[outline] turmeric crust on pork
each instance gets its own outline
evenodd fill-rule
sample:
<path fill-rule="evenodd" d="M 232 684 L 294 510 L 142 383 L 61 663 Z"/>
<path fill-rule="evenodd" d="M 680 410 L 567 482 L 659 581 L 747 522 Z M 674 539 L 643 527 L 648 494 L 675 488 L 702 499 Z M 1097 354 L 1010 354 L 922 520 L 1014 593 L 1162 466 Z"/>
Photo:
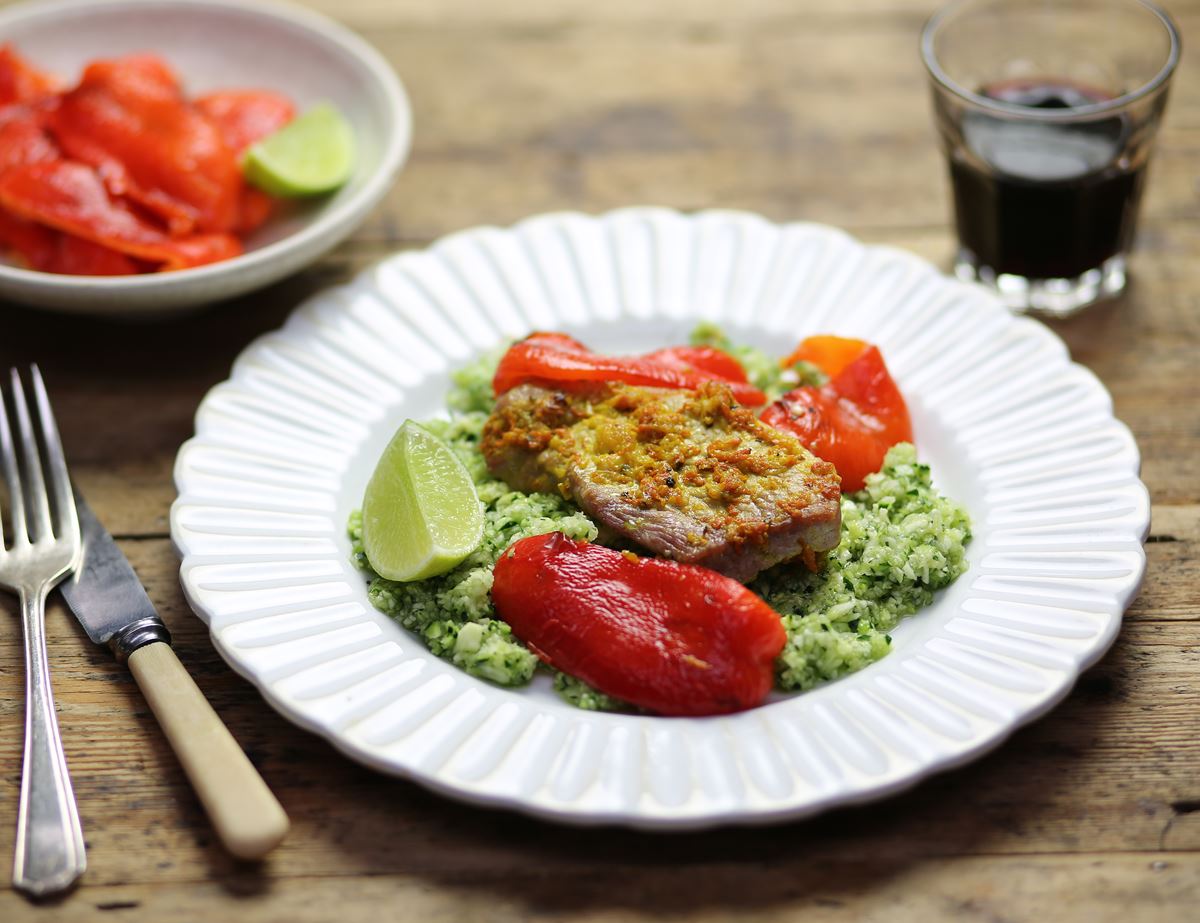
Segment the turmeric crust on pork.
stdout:
<path fill-rule="evenodd" d="M 840 486 L 834 466 L 815 457 L 793 436 L 762 423 L 753 412 L 737 404 L 727 386 L 712 381 L 693 392 L 608 383 L 578 394 L 525 384 L 503 394 L 485 425 L 481 447 L 491 471 L 518 490 L 563 493 L 602 524 L 661 556 L 707 566 L 743 581 L 780 561 L 798 557 L 815 567 L 817 556 L 838 544 L 840 521 Z"/>

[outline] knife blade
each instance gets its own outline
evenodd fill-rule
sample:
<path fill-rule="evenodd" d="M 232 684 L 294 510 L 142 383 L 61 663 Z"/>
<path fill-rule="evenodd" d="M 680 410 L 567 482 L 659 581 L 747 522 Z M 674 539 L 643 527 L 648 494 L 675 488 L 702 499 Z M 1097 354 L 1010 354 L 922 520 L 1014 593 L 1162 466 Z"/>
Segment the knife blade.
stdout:
<path fill-rule="evenodd" d="M 118 659 L 123 661 L 138 647 L 155 640 L 170 644 L 171 637 L 127 559 L 77 490 L 75 496 L 82 541 L 82 560 L 72 576 L 60 584 L 63 595 L 72 611 L 93 642 L 111 647 Z"/>
<path fill-rule="evenodd" d="M 77 490 L 76 501 L 83 546 L 82 559 L 73 576 L 59 585 L 67 604 L 94 643 L 110 646 L 119 661 L 127 663 L 227 850 L 241 859 L 260 859 L 284 838 L 290 824 L 283 809 L 171 649 L 169 633 L 128 560 Z"/>

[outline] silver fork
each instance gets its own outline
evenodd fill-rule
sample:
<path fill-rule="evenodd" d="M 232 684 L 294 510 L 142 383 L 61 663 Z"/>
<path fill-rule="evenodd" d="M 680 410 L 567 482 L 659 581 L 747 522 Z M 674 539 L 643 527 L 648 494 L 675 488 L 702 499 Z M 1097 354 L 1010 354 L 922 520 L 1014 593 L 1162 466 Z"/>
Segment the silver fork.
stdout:
<path fill-rule="evenodd" d="M 7 484 L 11 514 L 11 535 L 5 538 L 3 520 L 0 516 L 0 584 L 19 596 L 24 632 L 26 671 L 26 732 L 12 885 L 32 895 L 46 895 L 65 890 L 84 872 L 86 861 L 82 832 L 57 723 L 49 672 L 45 632 L 45 601 L 49 591 L 76 568 L 81 556 L 81 536 L 71 487 L 57 428 L 39 369 L 31 367 L 34 406 L 28 405 L 17 369 L 12 369 L 8 409 L 0 385 L 0 473 Z M 10 424 L 9 412 L 15 419 L 15 427 Z"/>

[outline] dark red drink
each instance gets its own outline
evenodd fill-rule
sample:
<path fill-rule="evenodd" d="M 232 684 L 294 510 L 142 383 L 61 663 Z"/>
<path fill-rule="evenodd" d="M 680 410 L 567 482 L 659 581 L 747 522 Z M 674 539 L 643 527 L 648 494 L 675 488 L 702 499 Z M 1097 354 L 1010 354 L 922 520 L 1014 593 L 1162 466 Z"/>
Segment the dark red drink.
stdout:
<path fill-rule="evenodd" d="M 962 124 L 962 150 L 950 160 L 959 241 L 977 265 L 1032 279 L 1075 278 L 1130 248 L 1145 174 L 1145 161 L 1130 165 L 1123 155 L 1129 147 L 1129 122 L 1122 114 L 1080 121 L 1050 121 L 1018 120 L 975 110 L 966 114 Z M 1068 110 L 1110 100 L 1113 95 L 1066 81 L 1049 79 L 999 82 L 980 89 L 981 96 L 1030 109 Z"/>

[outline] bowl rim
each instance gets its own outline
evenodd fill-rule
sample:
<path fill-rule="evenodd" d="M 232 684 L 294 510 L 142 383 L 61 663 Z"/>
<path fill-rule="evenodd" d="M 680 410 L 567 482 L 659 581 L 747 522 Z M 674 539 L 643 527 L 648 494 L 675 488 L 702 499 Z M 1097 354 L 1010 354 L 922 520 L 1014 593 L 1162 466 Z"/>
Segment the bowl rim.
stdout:
<path fill-rule="evenodd" d="M 379 167 L 356 193 L 300 229 L 280 239 L 230 259 L 188 269 L 123 276 L 96 276 L 57 274 L 0 264 L 0 278 L 25 287 L 102 292 L 159 290 L 203 284 L 229 275 L 260 272 L 274 261 L 294 251 L 317 246 L 320 239 L 378 202 L 392 185 L 410 150 L 412 131 L 412 107 L 400 78 L 380 52 L 356 32 L 319 12 L 275 0 L 28 0 L 0 11 L 0 33 L 17 23 L 98 9 L 148 7 L 191 9 L 206 12 L 216 9 L 257 14 L 266 19 L 286 22 L 331 43 L 340 51 L 364 65 L 374 85 L 385 94 L 386 109 L 393 117 L 383 121 L 384 145 Z"/>

